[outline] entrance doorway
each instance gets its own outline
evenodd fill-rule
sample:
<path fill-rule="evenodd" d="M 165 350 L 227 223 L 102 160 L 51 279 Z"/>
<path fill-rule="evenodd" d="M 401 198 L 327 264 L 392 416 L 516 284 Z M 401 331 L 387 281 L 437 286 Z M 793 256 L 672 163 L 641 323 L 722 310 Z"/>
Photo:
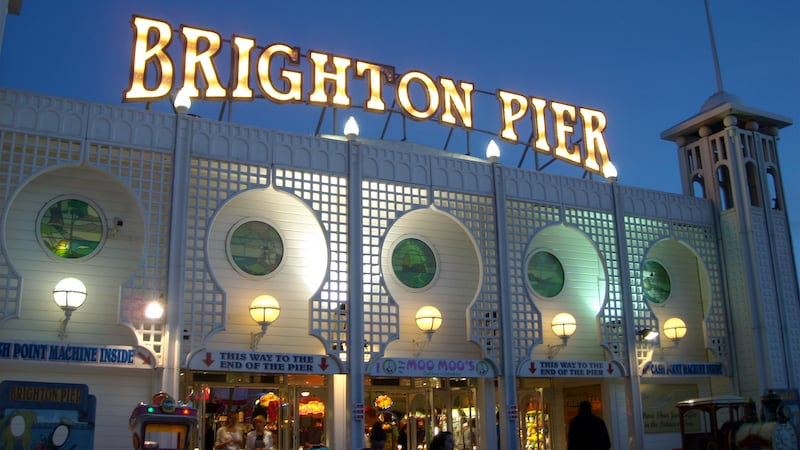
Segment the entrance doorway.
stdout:
<path fill-rule="evenodd" d="M 261 375 L 214 373 L 194 373 L 188 383 L 190 393 L 189 398 L 197 408 L 200 423 L 196 446 L 201 449 L 212 449 L 217 429 L 224 424 L 229 415 L 236 414 L 243 437 L 252 429 L 252 418 L 257 415 L 263 415 L 266 419 L 266 428 L 271 434 L 276 450 L 295 450 L 327 445 L 327 436 L 330 400 L 327 377 L 322 375 Z"/>
<path fill-rule="evenodd" d="M 539 387 L 520 392 L 519 399 L 519 403 L 522 413 L 520 428 L 521 444 L 525 450 L 549 450 L 553 448 L 552 443 L 552 432 L 550 410 L 550 403 L 545 398 L 545 388 Z"/>
<path fill-rule="evenodd" d="M 467 378 L 381 378 L 373 377 L 366 380 L 365 401 L 377 410 L 388 436 L 386 448 L 405 450 L 425 450 L 433 436 L 442 431 L 453 432 L 457 450 L 477 450 L 481 432 L 478 419 L 479 408 L 476 402 L 475 380 Z M 366 428 L 365 435 L 370 431 Z"/>

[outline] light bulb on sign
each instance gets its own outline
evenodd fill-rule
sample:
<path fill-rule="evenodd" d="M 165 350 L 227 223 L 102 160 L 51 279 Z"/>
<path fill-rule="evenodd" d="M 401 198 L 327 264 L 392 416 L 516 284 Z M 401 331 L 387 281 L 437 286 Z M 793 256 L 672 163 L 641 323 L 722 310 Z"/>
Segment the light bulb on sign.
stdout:
<path fill-rule="evenodd" d="M 617 182 L 618 172 L 614 164 L 608 161 L 603 167 L 603 175 L 608 181 L 608 182 L 612 183 Z"/>
<path fill-rule="evenodd" d="M 184 114 L 188 112 L 191 107 L 191 99 L 186 89 L 182 88 L 176 94 L 174 98 L 173 105 L 176 112 L 180 114 Z"/>
<path fill-rule="evenodd" d="M 486 157 L 489 162 L 494 163 L 499 159 L 500 155 L 500 148 L 494 140 L 490 140 L 487 146 L 486 151 Z"/>
<path fill-rule="evenodd" d="M 347 139 L 353 139 L 359 135 L 359 127 L 357 122 L 353 116 L 350 116 L 345 123 L 344 128 L 344 133 Z"/>

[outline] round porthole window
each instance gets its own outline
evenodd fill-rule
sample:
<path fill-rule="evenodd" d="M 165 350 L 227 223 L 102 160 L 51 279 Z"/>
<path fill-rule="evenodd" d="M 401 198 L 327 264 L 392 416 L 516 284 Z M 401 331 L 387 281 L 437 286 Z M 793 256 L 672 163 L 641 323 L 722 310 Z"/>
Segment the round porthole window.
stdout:
<path fill-rule="evenodd" d="M 653 261 L 646 261 L 644 267 L 642 284 L 645 298 L 651 302 L 658 304 L 664 303 L 669 298 L 671 291 L 671 285 L 670 278 L 665 268 L 657 262 Z"/>
<path fill-rule="evenodd" d="M 564 287 L 565 277 L 564 269 L 558 258 L 551 253 L 546 251 L 538 251 L 531 254 L 527 263 L 527 276 L 529 285 L 534 292 L 539 295 L 546 298 L 550 298 L 554 297 L 560 293 Z"/>
<path fill-rule="evenodd" d="M 276 229 L 270 225 L 260 220 L 246 220 L 235 226 L 229 236 L 228 243 L 228 250 L 229 256 L 235 268 L 251 276 L 265 276 L 274 272 L 282 263 L 284 256 L 284 246 L 282 238 Z"/>
<path fill-rule="evenodd" d="M 77 259 L 86 257 L 96 252 L 99 248 L 104 238 L 104 222 L 96 207 L 84 200 L 73 198 L 59 198 L 47 205 L 40 215 L 38 222 L 38 234 L 40 241 L 44 248 L 56 256 L 67 259 Z"/>
<path fill-rule="evenodd" d="M 436 275 L 437 265 L 435 256 L 432 250 L 426 243 L 419 239 L 415 238 L 404 238 L 393 248 L 391 261 L 393 272 L 399 281 L 406 286 L 411 288 L 418 289 L 428 286 L 432 281 Z"/>

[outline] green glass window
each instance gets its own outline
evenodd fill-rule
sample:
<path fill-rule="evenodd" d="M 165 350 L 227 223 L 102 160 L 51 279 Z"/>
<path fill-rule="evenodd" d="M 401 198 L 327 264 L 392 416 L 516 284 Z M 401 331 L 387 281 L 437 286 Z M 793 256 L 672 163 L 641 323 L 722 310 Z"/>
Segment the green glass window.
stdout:
<path fill-rule="evenodd" d="M 436 274 L 437 266 L 436 260 L 432 250 L 426 243 L 419 239 L 413 238 L 407 238 L 402 240 L 394 247 L 391 260 L 393 272 L 400 282 L 406 286 L 412 288 L 422 288 L 428 285 L 434 278 Z"/>
<path fill-rule="evenodd" d="M 58 257 L 70 259 L 82 258 L 92 254 L 97 250 L 104 237 L 103 221 L 97 210 L 91 205 L 85 201 L 72 198 L 58 200 L 48 205 L 41 216 L 39 223 L 39 236 L 44 247 Z"/>
<path fill-rule="evenodd" d="M 665 268 L 657 262 L 653 261 L 646 261 L 644 265 L 643 278 L 643 287 L 645 298 L 651 302 L 659 304 L 663 303 L 669 298 L 671 291 L 671 285 L 670 278 Z"/>
<path fill-rule="evenodd" d="M 543 297 L 550 298 L 559 294 L 563 290 L 565 279 L 565 275 L 562 264 L 552 253 L 545 251 L 539 251 L 530 255 L 527 264 L 527 274 L 529 285 L 534 292 Z"/>
<path fill-rule="evenodd" d="M 281 237 L 275 228 L 268 224 L 261 221 L 251 220 L 238 225 L 231 234 L 228 245 L 228 251 L 231 259 L 236 267 L 249 275 L 262 276 L 270 274 L 276 270 L 283 260 L 284 254 L 284 245 Z"/>

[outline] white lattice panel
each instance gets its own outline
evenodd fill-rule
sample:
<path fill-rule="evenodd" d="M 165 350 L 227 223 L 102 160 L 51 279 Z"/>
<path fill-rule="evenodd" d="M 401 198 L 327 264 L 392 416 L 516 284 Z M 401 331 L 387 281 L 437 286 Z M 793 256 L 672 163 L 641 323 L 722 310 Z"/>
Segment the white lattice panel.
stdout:
<path fill-rule="evenodd" d="M 387 345 L 399 336 L 399 309 L 396 301 L 389 295 L 383 282 L 380 260 L 382 239 L 393 222 L 403 213 L 430 204 L 430 191 L 423 187 L 364 180 L 362 184 L 362 239 L 364 252 L 363 285 L 364 338 L 366 342 L 365 351 L 365 359 L 371 359 L 383 353 Z"/>
<path fill-rule="evenodd" d="M 350 262 L 347 252 L 348 244 L 348 184 L 346 178 L 286 169 L 275 169 L 275 184 L 277 188 L 291 193 L 306 202 L 318 217 L 327 235 L 330 266 L 329 276 L 318 293 L 311 300 L 311 333 L 321 339 L 325 346 L 328 354 L 338 357 L 346 352 L 347 303 L 349 299 L 348 292 L 348 269 Z"/>
<path fill-rule="evenodd" d="M 88 160 L 90 164 L 116 176 L 125 183 L 136 195 L 146 216 L 147 231 L 142 262 L 128 281 L 123 284 L 121 291 L 121 308 L 120 321 L 132 327 L 138 336 L 141 345 L 147 346 L 157 354 L 161 354 L 163 323 L 143 320 L 141 315 L 128 316 L 125 312 L 140 310 L 144 307 L 143 299 L 163 298 L 166 292 L 167 266 L 169 246 L 169 235 L 171 200 L 172 162 L 171 155 L 150 151 L 108 146 L 89 145 Z"/>
<path fill-rule="evenodd" d="M 528 246 L 535 232 L 549 225 L 560 223 L 562 219 L 560 208 L 556 206 L 524 202 L 515 200 L 506 202 L 506 216 L 507 224 L 509 273 L 516 274 L 523 274 L 527 272 L 525 265 Z M 511 317 L 513 341 L 514 359 L 515 365 L 529 356 L 533 350 L 534 346 L 542 343 L 542 319 L 541 314 L 530 294 L 525 277 L 517 276 L 512 276 L 509 281 L 512 318 Z"/>
<path fill-rule="evenodd" d="M 2 153 L 0 153 L 0 166 L 6 169 L 0 173 L 0 209 L 5 210 L 11 194 L 31 176 L 47 167 L 55 166 L 61 164 L 77 164 L 81 158 L 81 146 L 79 141 L 52 138 L 8 131 L 3 131 L 1 135 L 2 139 Z M 21 278 L 9 264 L 5 254 L 0 253 L 0 323 L 19 314 L 21 291 L 20 290 Z M 11 115 L 2 121 L 16 122 Z"/>
<path fill-rule="evenodd" d="M 263 166 L 197 158 L 192 158 L 190 162 L 190 186 L 187 204 L 188 208 L 185 233 L 186 245 L 184 280 L 184 332 L 193 349 L 201 348 L 210 335 L 224 326 L 226 307 L 224 294 L 209 273 L 206 241 L 209 222 L 218 208 L 234 194 L 249 188 L 269 186 L 269 169 Z"/>
<path fill-rule="evenodd" d="M 500 301 L 498 288 L 499 284 L 497 270 L 498 258 L 496 237 L 497 233 L 494 218 L 495 210 L 493 197 L 440 190 L 435 190 L 433 196 L 435 205 L 461 220 L 472 235 L 480 250 L 483 267 L 483 284 L 482 289 L 469 311 L 469 339 L 478 343 L 486 358 L 491 360 L 499 367 L 502 361 L 500 322 L 497 318 L 499 313 Z"/>

